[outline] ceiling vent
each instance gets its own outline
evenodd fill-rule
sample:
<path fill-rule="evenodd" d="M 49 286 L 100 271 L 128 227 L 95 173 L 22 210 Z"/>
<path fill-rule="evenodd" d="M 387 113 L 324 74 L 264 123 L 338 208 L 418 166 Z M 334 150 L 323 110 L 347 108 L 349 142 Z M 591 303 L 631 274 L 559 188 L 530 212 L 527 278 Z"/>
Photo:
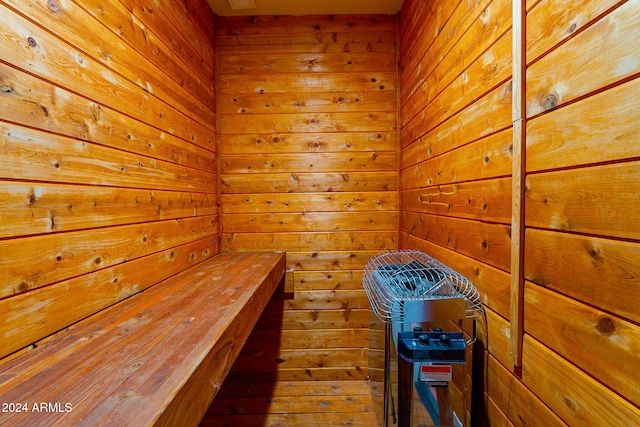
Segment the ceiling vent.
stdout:
<path fill-rule="evenodd" d="M 231 8 L 232 10 L 236 10 L 249 9 L 256 8 L 255 0 L 228 0 Z"/>

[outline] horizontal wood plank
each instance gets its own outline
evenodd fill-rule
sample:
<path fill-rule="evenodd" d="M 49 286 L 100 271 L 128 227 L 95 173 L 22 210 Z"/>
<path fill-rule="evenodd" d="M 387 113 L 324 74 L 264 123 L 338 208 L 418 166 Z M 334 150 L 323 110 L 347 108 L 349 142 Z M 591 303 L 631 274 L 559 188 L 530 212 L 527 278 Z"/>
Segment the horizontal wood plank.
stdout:
<path fill-rule="evenodd" d="M 103 269 L 73 278 L 8 299 L 0 300 L 0 338 L 0 354 L 4 357 L 93 314 L 126 298 L 152 286 L 160 281 L 218 253 L 217 239 L 213 237 L 194 241 L 188 244 L 119 264 L 108 269 Z M 148 265 L 154 265 L 158 268 L 149 269 Z"/>
<path fill-rule="evenodd" d="M 487 378 L 491 378 L 487 383 L 487 392 L 492 399 L 508 418 L 514 422 L 539 427 L 551 426 L 566 427 L 567 425 L 556 415 L 511 372 L 497 361 L 493 356 L 489 355 L 487 367 Z"/>
<path fill-rule="evenodd" d="M 336 192 L 373 191 L 375 192 L 396 190 L 398 178 L 396 172 L 370 172 L 351 171 L 339 173 L 289 173 L 267 174 L 226 174 L 221 177 L 221 183 L 223 194 L 256 193 L 273 193 L 280 192 L 285 193 Z"/>
<path fill-rule="evenodd" d="M 436 5 L 437 9 L 442 9 L 443 14 L 437 13 L 436 19 L 426 19 L 429 25 L 441 26 L 447 25 L 451 30 L 441 32 L 437 31 L 431 34 L 437 34 L 431 45 L 431 37 L 427 34 L 420 39 L 422 57 L 419 53 L 412 62 L 419 61 L 412 71 L 411 67 L 400 68 L 402 85 L 401 91 L 403 126 L 445 89 L 450 86 L 454 79 L 463 77 L 468 67 L 475 62 L 477 66 L 486 61 L 491 62 L 496 61 L 495 72 L 491 73 L 493 67 L 487 68 L 488 74 L 480 78 L 481 81 L 497 74 L 506 72 L 502 57 L 487 57 L 482 61 L 478 61 L 479 57 L 509 29 L 511 9 L 511 2 L 504 0 L 484 0 L 473 3 L 461 3 L 449 5 Z M 455 8 L 448 23 L 441 22 L 445 19 L 444 9 Z M 426 26 L 418 31 L 425 31 Z"/>
<path fill-rule="evenodd" d="M 618 317 L 583 304 L 526 281 L 524 294 L 526 314 L 524 320 L 525 331 L 540 342 L 585 371 L 592 373 L 594 377 L 633 403 L 640 401 L 640 390 L 636 386 L 640 381 L 640 372 L 637 368 L 640 364 L 640 327 Z"/>
<path fill-rule="evenodd" d="M 637 220 L 640 215 L 640 206 L 637 185 L 640 180 L 640 161 L 566 170 L 526 176 L 525 222 L 528 227 L 545 228 L 572 232 L 637 240 L 640 235 L 640 224 Z"/>
<path fill-rule="evenodd" d="M 227 38 L 229 44 L 219 46 L 218 51 L 224 54 L 238 54 L 243 52 L 262 53 L 302 53 L 317 52 L 317 53 L 332 52 L 395 52 L 396 44 L 394 41 L 368 42 L 363 42 L 339 43 L 323 38 L 321 43 L 319 38 L 305 37 L 307 43 L 302 43 L 290 44 L 288 39 L 281 40 L 282 44 L 234 44 L 236 40 L 232 40 L 222 35 L 219 39 Z M 247 41 L 244 37 L 242 41 Z"/>
<path fill-rule="evenodd" d="M 300 291 L 307 290 L 362 290 L 362 279 L 363 273 L 361 270 L 341 271 L 330 270 L 328 271 L 298 271 L 294 272 L 294 278 L 295 288 Z"/>
<path fill-rule="evenodd" d="M 348 367 L 353 366 L 353 360 L 360 360 L 364 365 L 367 355 L 367 350 L 363 348 L 348 349 L 342 348 L 340 349 L 319 349 L 288 350 L 270 349 L 260 350 L 256 349 L 241 351 L 234 364 L 234 369 L 245 371 L 247 372 L 264 370 L 265 366 L 271 366 L 274 370 L 282 368 L 305 368 L 312 369 L 318 367 Z"/>
<path fill-rule="evenodd" d="M 640 279 L 640 269 L 636 261 L 640 255 L 640 244 L 550 231 L 534 230 L 526 230 L 525 259 L 525 276 L 528 280 L 565 295 L 635 322 L 640 322 L 640 317 L 636 303 L 640 298 L 640 290 L 637 285 Z"/>
<path fill-rule="evenodd" d="M 477 334 L 482 338 L 482 342 L 486 343 L 486 347 L 491 355 L 495 357 L 500 363 L 506 366 L 511 366 L 510 345 L 510 323 L 496 313 L 489 309 L 485 310 L 487 322 L 486 331 L 483 338 L 481 333 Z M 482 332 L 482 325 L 480 330 Z"/>
<path fill-rule="evenodd" d="M 0 6 L 0 13 L 5 16 L 11 16 L 12 24 L 9 31 L 3 32 L 0 38 L 0 45 L 6 53 L 4 57 L 5 62 L 46 79 L 63 88 L 73 89 L 85 97 L 96 100 L 109 107 L 119 111 L 126 111 L 132 117 L 189 141 L 197 141 L 204 146 L 213 145 L 210 140 L 213 133 L 211 129 L 193 120 L 186 124 L 185 115 L 152 96 L 148 96 L 148 92 L 128 81 L 74 47 L 65 44 L 42 28 L 20 16 L 11 12 L 4 6 Z M 23 42 L 29 38 L 35 42 L 35 47 Z"/>
<path fill-rule="evenodd" d="M 569 425 L 601 426 L 634 425 L 640 417 L 640 409 L 627 401 L 560 356 L 555 353 L 533 338 L 525 333 L 524 340 L 522 376 L 524 384 L 530 389 L 548 406 Z"/>
<path fill-rule="evenodd" d="M 220 159 L 222 174 L 252 173 L 281 173 L 292 172 L 296 173 L 358 171 L 388 171 L 397 170 L 396 152 L 360 152 L 358 153 L 299 153 L 286 154 L 282 153 L 266 154 L 255 154 L 224 156 Z"/>
<path fill-rule="evenodd" d="M 510 271 L 510 227 L 502 224 L 492 224 L 482 223 L 478 221 L 459 219 L 442 216 L 404 212 L 401 223 L 401 230 L 410 234 L 459 252 L 505 271 Z"/>
<path fill-rule="evenodd" d="M 132 11 L 145 28 L 149 29 L 161 39 L 165 45 L 172 47 L 172 52 L 179 52 L 182 60 L 189 64 L 189 69 L 196 69 L 203 81 L 213 80 L 215 65 L 215 31 L 214 14 L 206 2 L 174 2 L 167 0 L 163 0 L 155 2 L 147 1 L 140 2 L 127 0 L 123 0 L 123 5 Z"/>
<path fill-rule="evenodd" d="M 290 350 L 315 348 L 316 349 L 362 348 L 368 347 L 368 329 L 347 329 L 341 330 L 329 329 L 325 330 L 317 329 L 313 330 L 296 330 L 266 331 L 253 335 L 252 340 L 247 342 L 244 347 L 247 351 L 271 349 Z"/>
<path fill-rule="evenodd" d="M 256 325 L 255 331 L 300 330 L 323 329 L 360 329 L 367 328 L 369 323 L 369 309 L 327 310 L 299 310 L 282 312 L 282 308 L 279 309 L 277 315 L 273 313 L 273 306 L 271 303 L 265 310 L 265 312 Z"/>
<path fill-rule="evenodd" d="M 213 91 L 215 46 L 212 32 L 207 32 L 204 20 L 198 19 L 199 13 L 189 14 L 181 6 L 181 2 L 172 2 L 164 0 L 155 2 L 141 2 L 126 0 L 119 1 L 111 0 L 104 4 L 112 12 L 110 17 L 104 17 L 99 4 L 89 2 L 84 5 L 95 17 L 105 22 L 110 29 L 140 51 L 151 60 L 155 59 L 160 64 L 166 64 L 166 68 L 175 68 L 173 77 L 178 81 L 194 79 L 194 83 L 206 86 Z M 120 28 L 128 30 L 120 32 Z"/>
<path fill-rule="evenodd" d="M 223 115 L 220 119 L 219 132 L 224 135 L 231 134 L 264 133 L 305 133 L 309 132 L 314 133 L 323 132 L 327 133 L 336 132 L 368 132 L 372 131 L 391 132 L 396 130 L 397 114 L 388 112 L 374 112 L 352 113 L 329 113 L 295 114 L 243 115 Z"/>
<path fill-rule="evenodd" d="M 336 413 L 347 412 L 341 407 L 346 406 L 350 406 L 354 407 L 353 412 L 366 412 L 371 410 L 371 401 L 369 397 L 351 397 L 347 401 L 347 397 L 339 396 L 308 396 L 301 400 L 298 398 L 275 397 L 271 398 L 229 398 L 216 400 L 208 414 L 243 414 L 255 412 L 255 407 L 261 408 L 266 403 L 270 406 L 269 413 L 287 414 L 294 408 L 301 413 L 320 413 L 331 412 Z"/>
<path fill-rule="evenodd" d="M 364 192 L 346 193 L 298 193 L 246 194 L 222 194 L 222 212 L 226 214 L 243 213 L 267 213 L 290 212 L 342 212 L 365 211 L 396 211 L 398 204 L 396 192 Z"/>
<path fill-rule="evenodd" d="M 326 32 L 315 34 L 302 33 L 293 35 L 289 34 L 280 34 L 242 35 L 230 36 L 222 35 L 219 37 L 221 47 L 231 46 L 235 47 L 239 46 L 258 47 L 268 50 L 270 46 L 298 46 L 297 52 L 300 52 L 299 47 L 304 46 L 327 45 L 331 51 L 344 51 L 344 46 L 366 43 L 373 43 L 394 44 L 396 40 L 395 35 L 393 31 L 387 31 L 370 33 L 337 31 L 332 33 Z"/>
<path fill-rule="evenodd" d="M 148 351 L 157 347 L 166 350 L 163 356 L 182 358 L 188 345 L 162 345 L 153 332 L 177 338 L 194 324 L 166 316 L 175 308 L 194 311 L 196 297 L 163 313 L 150 334 L 132 332 L 130 323 L 105 339 L 105 331 L 112 323 L 88 332 L 76 323 L 197 263 L 204 262 L 220 251 L 215 88 L 214 73 L 215 43 L 211 10 L 205 1 L 147 1 L 113 0 L 41 1 L 7 0 L 0 5 L 1 21 L 9 23 L 0 36 L 1 61 L 0 68 L 0 150 L 3 154 L 0 164 L 0 253 L 0 276 L 6 277 L 0 290 L 0 305 L 5 308 L 0 320 L 0 359 L 15 366 L 24 357 L 33 361 L 39 351 L 63 340 L 78 339 L 71 350 L 54 351 L 53 360 L 39 365 L 43 370 L 3 371 L 3 379 L 20 371 L 20 377 L 36 375 L 35 384 L 20 388 L 17 394 L 33 402 L 72 402 L 74 413 L 49 413 L 49 418 L 7 421 L 0 413 L 0 424 L 77 424 L 80 419 L 90 425 L 118 419 L 103 416 L 104 404 L 92 420 L 81 411 L 97 405 L 79 394 L 79 389 L 111 391 L 151 361 L 162 362 Z M 171 392 L 174 402 L 167 412 L 168 421 L 179 419 L 181 424 L 195 424 L 208 405 L 209 396 L 231 365 L 226 362 L 235 349 L 225 344 L 212 352 L 194 376 L 208 380 L 186 383 L 187 395 Z M 123 352 L 106 358 L 111 362 L 122 362 L 122 355 L 139 350 L 143 355 L 118 367 L 81 361 L 77 354 L 101 357 L 102 351 L 88 348 L 104 337 L 105 346 Z M 188 379 L 184 372 L 169 376 L 162 369 L 144 379 L 172 387 Z M 137 406 L 136 417 L 127 417 L 126 422 L 143 425 L 155 405 Z M 116 393 L 123 407 L 138 399 L 129 394 L 133 380 Z M 240 344 L 246 323 L 226 337 L 232 342 Z"/>
<path fill-rule="evenodd" d="M 245 94 L 241 96 L 232 94 L 226 95 L 220 100 L 220 115 L 241 114 L 272 114 L 295 113 L 301 114 L 318 113 L 349 112 L 394 111 L 398 97 L 392 92 L 366 92 L 324 93 L 306 94 L 302 93 L 282 94 L 271 94 L 267 100 L 259 94 Z"/>
<path fill-rule="evenodd" d="M 512 93 L 511 82 L 508 81 L 450 119 L 436 126 L 433 124 L 422 121 L 419 116 L 401 130 L 401 138 L 403 147 L 402 154 L 402 159 L 415 157 L 415 161 L 421 161 L 429 157 L 444 153 L 486 136 L 511 128 L 511 101 Z"/>
<path fill-rule="evenodd" d="M 299 74 L 269 75 L 252 75 L 248 76 L 226 75 L 220 75 L 220 87 L 221 95 L 239 93 L 257 94 L 288 93 L 292 87 L 303 88 L 300 93 L 354 92 L 381 91 L 395 91 L 396 87 L 395 74 L 391 72 L 371 72 L 369 73 L 319 73 L 311 75 Z"/>
<path fill-rule="evenodd" d="M 218 397 L 232 397 L 240 393 L 247 397 L 272 396 L 299 396 L 335 396 L 346 395 L 361 396 L 370 394 L 370 389 L 367 383 L 358 381 L 330 382 L 319 381 L 315 382 L 255 382 L 244 385 L 240 385 L 236 383 L 226 383 L 220 391 Z"/>
<path fill-rule="evenodd" d="M 205 237 L 217 238 L 218 225 L 216 216 L 204 216 L 189 219 L 165 221 L 99 229 L 88 232 L 84 230 L 76 232 L 15 239 L 0 241 L 0 252 L 4 254 L 0 262 L 0 274 L 4 279 L 0 286 L 0 299 L 30 291 L 89 272 L 96 271 L 158 252 L 165 251 Z M 91 244 L 86 243 L 87 238 L 91 238 Z"/>
<path fill-rule="evenodd" d="M 394 231 L 397 224 L 397 213 L 393 212 L 304 212 L 300 213 L 268 213 L 223 215 L 223 233 L 235 232 L 239 233 L 260 232 L 310 232 L 343 230 L 341 231 L 359 230 L 365 227 L 369 230 L 383 230 Z"/>
<path fill-rule="evenodd" d="M 263 35 L 270 36 L 274 34 L 283 34 L 296 35 L 308 33 L 313 34 L 332 33 L 337 32 L 364 33 L 395 32 L 396 21 L 394 15 L 374 14 L 342 15 L 337 14 L 329 16 L 325 15 L 309 16 L 281 15 L 270 15 L 251 17 L 242 16 L 232 17 L 227 17 L 219 23 L 219 32 L 220 36 L 243 35 Z"/>
<path fill-rule="evenodd" d="M 345 153 L 363 151 L 397 151 L 397 132 L 352 132 L 306 133 L 282 134 L 268 134 L 248 135 L 244 134 L 232 135 L 225 135 L 220 142 L 220 152 L 224 155 L 256 153 L 254 154 L 280 153 L 321 153 L 326 152 Z"/>
<path fill-rule="evenodd" d="M 427 123 L 438 124 L 445 121 L 511 77 L 511 33 L 508 32 L 502 36 L 479 57 L 473 60 L 467 60 L 471 63 L 460 75 L 449 76 L 436 70 L 420 87 L 425 88 L 426 93 L 417 93 L 415 99 L 425 99 L 429 102 L 410 102 L 403 104 L 401 115 L 405 124 L 413 117 L 419 113 L 419 119 Z M 493 40 L 484 38 L 484 44 Z"/>
<path fill-rule="evenodd" d="M 308 53 L 293 54 L 289 53 L 279 54 L 272 53 L 262 54 L 243 53 L 242 55 L 230 55 L 226 54 L 220 56 L 219 71 L 222 75 L 245 74 L 284 73 L 349 72 L 359 72 L 375 70 L 395 71 L 395 52 L 385 53 L 378 52 L 374 54 L 368 53 L 342 52 L 322 53 L 312 52 Z"/>
<path fill-rule="evenodd" d="M 271 414 L 271 413 L 251 415 L 212 415 L 205 417 L 201 425 L 205 427 L 209 426 L 214 427 L 224 423 L 225 426 L 234 427 L 260 427 L 266 425 L 298 425 L 324 427 L 329 423 L 334 426 L 345 426 L 368 427 L 375 425 L 376 421 L 371 412 L 367 411 L 361 411 L 354 406 L 353 412 L 341 412 L 300 413 L 298 412 L 287 414 Z"/>
<path fill-rule="evenodd" d="M 535 118 L 527 122 L 527 157 L 526 166 L 528 173 L 552 169 L 572 167 L 597 163 L 631 160 L 638 157 L 636 126 L 640 117 L 640 100 L 634 95 L 640 91 L 640 78 L 617 86 L 575 103 Z"/>
<path fill-rule="evenodd" d="M 437 37 L 441 31 L 438 31 L 451 16 L 456 6 L 452 4 L 431 3 L 423 2 L 403 2 L 403 7 L 401 11 L 401 15 L 405 20 L 405 25 L 401 25 L 399 29 L 399 41 L 404 50 L 403 54 L 399 56 L 399 69 L 410 71 L 417 67 L 416 62 L 420 60 L 424 53 Z M 401 74 L 403 82 L 407 80 L 406 74 Z M 417 25 L 422 22 L 425 25 Z M 410 20 L 406 19 L 411 16 Z"/>
<path fill-rule="evenodd" d="M 526 69 L 527 95 L 526 99 L 527 117 L 531 117 L 558 107 L 599 90 L 604 87 L 615 84 L 640 72 L 640 52 L 635 47 L 640 36 L 640 30 L 634 18 L 640 13 L 640 5 L 632 1 L 625 3 L 568 41 L 563 48 L 554 50 Z M 588 56 L 584 54 L 586 48 L 589 52 Z"/>
<path fill-rule="evenodd" d="M 215 154 L 215 138 L 211 135 L 210 142 L 204 148 L 132 118 L 97 102 L 89 100 L 8 66 L 0 63 L 0 86 L 4 87 L 1 92 L 0 115 L 3 119 L 35 128 L 87 141 L 97 142 L 103 145 L 156 159 L 205 170 L 213 170 L 216 161 Z"/>
<path fill-rule="evenodd" d="M 19 180 L 31 180 L 64 183 L 85 184 L 181 191 L 188 189 L 207 193 L 216 186 L 215 174 L 211 171 L 206 172 L 121 151 L 99 145 L 47 133 L 15 125 L 0 122 L 0 148 L 5 154 L 0 160 L 0 177 Z"/>
<path fill-rule="evenodd" d="M 407 189 L 427 185 L 435 185 L 506 176 L 511 175 L 512 150 L 513 139 L 511 129 L 508 129 L 440 155 L 432 155 L 427 152 L 428 157 L 421 160 L 403 154 L 401 159 L 403 171 L 402 188 Z M 425 144 L 423 139 L 418 145 Z"/>
<path fill-rule="evenodd" d="M 328 291 L 316 290 L 302 291 L 296 290 L 293 299 L 289 299 L 285 300 L 283 306 L 284 310 L 330 310 L 337 309 L 348 310 L 369 309 L 369 301 L 363 288 L 358 290 L 332 290 Z"/>
<path fill-rule="evenodd" d="M 500 408 L 496 403 L 492 397 L 485 392 L 484 395 L 485 416 L 490 425 L 504 425 L 509 427 L 513 427 L 513 424 L 509 422 L 506 415 Z"/>
<path fill-rule="evenodd" d="M 390 249 L 396 247 L 397 242 L 395 229 L 391 231 L 347 231 L 327 232 L 317 231 L 267 233 L 223 232 L 222 237 L 222 244 L 225 251 L 274 250 L 285 247 L 290 251 L 302 251 L 311 249 L 316 251 L 339 250 L 357 250 Z"/>
<path fill-rule="evenodd" d="M 17 182 L 0 182 L 0 192 L 4 195 L 0 202 L 0 215 L 2 219 L 0 226 L 0 238 L 42 234 L 76 230 L 191 217 L 215 215 L 218 211 L 213 194 L 201 193 L 138 190 L 109 187 L 23 183 Z"/>
<path fill-rule="evenodd" d="M 109 14 L 100 14 L 97 20 L 85 10 L 94 8 L 91 2 L 66 3 L 62 6 L 58 3 L 55 12 L 43 2 L 31 4 L 22 0 L 10 0 L 5 3 L 18 10 L 29 10 L 29 18 L 36 23 L 49 22 L 47 30 L 89 55 L 143 90 L 155 95 L 183 113 L 198 119 L 205 126 L 215 119 L 215 100 L 210 87 L 203 85 L 188 85 L 189 80 L 179 76 L 189 74 L 188 70 L 167 47 L 158 42 L 154 33 L 135 24 L 127 26 L 138 29 L 130 32 L 132 36 L 144 37 L 145 42 L 142 46 L 133 44 L 130 46 L 122 42 L 122 32 L 116 31 L 115 25 L 109 29 L 99 23 L 100 19 L 104 23 L 115 16 L 119 4 L 115 2 L 102 3 L 101 7 L 111 10 Z M 149 44 L 155 45 L 155 54 L 151 54 L 151 49 L 147 50 Z M 52 12 L 57 15 L 57 19 L 51 19 Z M 159 60 L 159 56 L 163 57 L 164 63 Z M 136 21 L 129 15 L 128 20 Z M 197 98 L 201 102 L 192 102 Z M 90 26 L 93 31 L 86 31 Z M 189 59 L 186 54 L 182 59 Z M 199 58 L 194 52 L 193 57 Z"/>
<path fill-rule="evenodd" d="M 231 370 L 227 377 L 227 381 L 240 383 L 288 381 L 363 381 L 367 380 L 367 365 L 356 365 L 358 366 L 346 367 L 300 368 L 280 369 L 276 371 L 270 368 L 263 371 L 257 371 L 248 372 L 235 370 Z M 265 413 L 259 416 L 264 417 Z"/>
<path fill-rule="evenodd" d="M 511 178 L 503 178 L 479 181 L 473 181 L 456 184 L 448 184 L 407 190 L 400 193 L 401 204 L 406 211 L 439 215 L 501 223 L 506 224 L 510 223 L 511 207 Z"/>
<path fill-rule="evenodd" d="M 332 251 L 292 252 L 288 253 L 288 259 L 287 264 L 288 268 L 296 271 L 316 271 L 337 270 L 335 271 L 346 270 L 363 269 L 370 258 L 380 253 L 382 251 L 372 250 L 362 250 L 360 251 Z"/>
<path fill-rule="evenodd" d="M 528 64 L 538 60 L 541 56 L 550 51 L 596 22 L 599 17 L 608 11 L 625 2 L 618 0 L 604 0 L 595 2 L 586 0 L 568 2 L 561 0 L 547 0 L 538 2 L 527 14 L 526 55 Z"/>

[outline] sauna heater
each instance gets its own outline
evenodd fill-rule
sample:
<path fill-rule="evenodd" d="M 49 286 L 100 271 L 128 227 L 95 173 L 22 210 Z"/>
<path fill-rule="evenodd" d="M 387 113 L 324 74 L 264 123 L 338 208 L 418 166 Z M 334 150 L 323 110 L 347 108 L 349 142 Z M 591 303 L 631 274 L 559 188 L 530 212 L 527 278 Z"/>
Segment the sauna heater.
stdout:
<path fill-rule="evenodd" d="M 477 290 L 468 279 L 420 251 L 405 250 L 385 252 L 369 260 L 363 272 L 363 284 L 372 308 L 370 323 L 371 336 L 370 357 L 370 377 L 379 427 L 415 427 L 445 425 L 469 426 L 471 416 L 471 371 L 472 345 L 476 338 L 476 321 L 485 317 Z"/>

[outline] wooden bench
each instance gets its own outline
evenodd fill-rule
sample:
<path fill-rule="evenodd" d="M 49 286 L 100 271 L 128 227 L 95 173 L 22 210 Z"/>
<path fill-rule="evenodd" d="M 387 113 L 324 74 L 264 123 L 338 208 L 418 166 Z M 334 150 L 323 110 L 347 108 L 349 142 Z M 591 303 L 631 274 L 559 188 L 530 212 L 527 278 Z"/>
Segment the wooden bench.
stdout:
<path fill-rule="evenodd" d="M 215 396 L 235 359 L 285 272 L 285 253 L 225 253 L 216 256 L 90 317 L 78 323 L 69 331 L 56 337 L 39 347 L 0 365 L 0 425 L 81 425 L 94 426 L 197 425 Z"/>

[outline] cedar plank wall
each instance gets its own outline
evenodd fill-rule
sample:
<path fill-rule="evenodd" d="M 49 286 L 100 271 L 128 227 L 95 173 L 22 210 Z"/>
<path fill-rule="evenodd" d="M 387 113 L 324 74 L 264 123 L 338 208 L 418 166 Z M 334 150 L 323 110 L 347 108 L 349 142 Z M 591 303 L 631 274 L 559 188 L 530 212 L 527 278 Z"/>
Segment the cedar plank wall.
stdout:
<path fill-rule="evenodd" d="M 16 352 L 107 306 L 129 296 L 219 252 L 219 225 L 217 178 L 213 15 L 206 2 L 107 0 L 100 2 L 89 0 L 1 0 L 0 5 L 0 275 L 0 358 Z"/>
<path fill-rule="evenodd" d="M 223 251 L 238 251 L 286 249 L 288 268 L 294 270 L 295 292 L 293 299 L 274 298 L 244 348 L 203 423 L 213 425 L 331 425 L 372 421 L 370 392 L 367 385 L 368 301 L 361 285 L 361 271 L 371 255 L 397 247 L 398 210 L 397 175 L 397 112 L 396 17 L 387 15 L 218 18 L 218 38 L 220 85 L 220 154 L 222 189 Z"/>
<path fill-rule="evenodd" d="M 640 142 L 638 138 L 640 78 L 640 29 L 637 23 L 640 7 L 639 1 L 529 1 L 526 5 L 526 81 L 523 92 L 526 105 L 524 198 L 523 335 L 511 336 L 510 322 L 512 182 L 512 101 L 511 1 L 497 0 L 450 2 L 406 0 L 400 18 L 401 202 L 399 247 L 423 249 L 468 276 L 480 290 L 487 312 L 488 328 L 480 333 L 486 347 L 484 413 L 479 416 L 487 425 L 588 426 L 640 425 L 640 319 L 637 305 L 640 298 L 640 200 L 637 193 L 640 180 Z M 512 339 L 523 343 L 522 368 L 515 370 L 511 350 Z"/>

